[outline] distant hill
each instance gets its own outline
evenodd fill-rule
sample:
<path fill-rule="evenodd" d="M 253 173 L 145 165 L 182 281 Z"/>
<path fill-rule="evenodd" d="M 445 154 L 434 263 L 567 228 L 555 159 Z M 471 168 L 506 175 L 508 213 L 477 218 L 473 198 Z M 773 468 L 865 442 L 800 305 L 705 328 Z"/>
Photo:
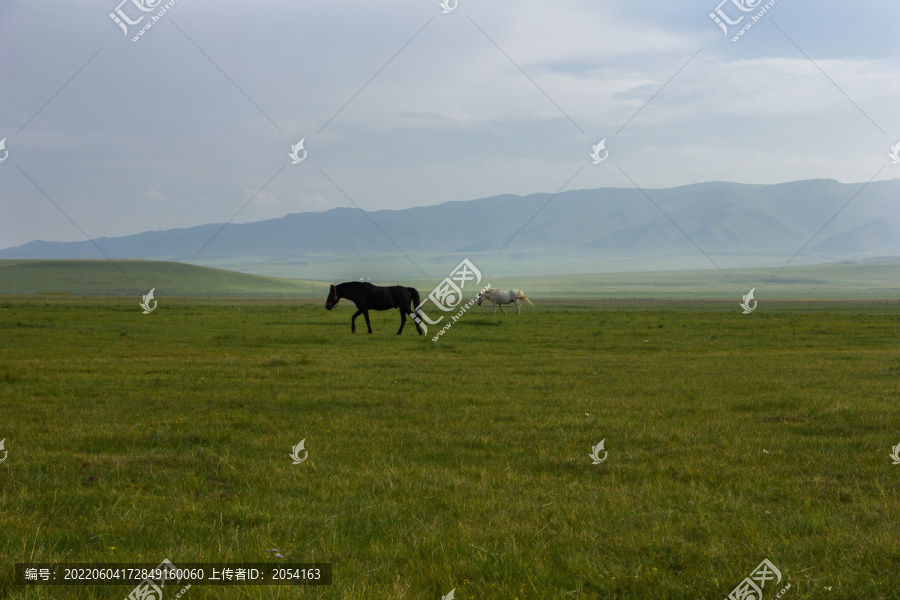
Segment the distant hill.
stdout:
<path fill-rule="evenodd" d="M 900 255 L 900 179 L 867 184 L 842 184 L 833 180 L 811 180 L 769 185 L 712 182 L 667 189 L 646 190 L 609 188 L 523 196 L 506 195 L 399 210 L 381 210 L 366 213 L 377 226 L 356 208 L 336 208 L 325 212 L 291 214 L 277 219 L 225 226 L 214 224 L 93 240 L 111 258 L 187 261 L 208 242 L 194 262 L 255 271 L 248 261 L 287 261 L 314 254 L 317 266 L 326 252 L 360 258 L 404 252 L 421 256 L 474 255 L 493 256 L 524 226 L 498 257 L 524 272 L 530 260 L 563 272 L 580 260 L 580 271 L 590 270 L 591 257 L 645 257 L 641 268 L 653 268 L 655 260 L 700 254 L 694 244 L 711 257 L 771 256 L 775 262 L 788 259 L 809 241 L 798 262 L 818 262 Z M 57 242 L 35 241 L 0 251 L 0 259 L 104 259 L 91 242 Z M 332 271 L 308 273 L 300 269 L 281 269 L 278 274 L 327 278 Z M 810 241 L 836 212 L 837 216 Z"/>
<path fill-rule="evenodd" d="M 95 295 L 120 294 L 144 295 L 153 287 L 157 296 L 267 296 L 290 297 L 320 297 L 324 299 L 328 291 L 328 284 L 253 275 L 199 266 L 171 262 L 118 260 L 114 262 L 105 260 L 0 260 L 0 294 L 36 294 L 46 292 Z"/>
<path fill-rule="evenodd" d="M 490 278 L 497 287 L 522 289 L 538 303 L 551 298 L 616 299 L 648 298 L 676 300 L 717 299 L 737 302 L 752 286 L 760 302 L 776 299 L 821 298 L 886 299 L 886 309 L 897 314 L 900 294 L 900 261 L 870 261 L 857 263 L 786 267 L 775 281 L 770 281 L 777 269 L 767 268 L 737 269 L 730 271 L 735 283 L 728 282 L 716 269 L 680 271 L 539 275 Z M 237 297 L 314 298 L 323 305 L 329 286 L 325 283 L 267 277 L 170 262 L 150 261 L 32 260 L 0 261 L 0 294 L 62 296 L 69 295 L 128 295 L 137 301 L 153 287 L 157 299 L 181 296 L 228 298 Z M 400 281 L 421 290 L 423 296 L 436 285 L 434 281 L 419 279 Z M 389 281 L 374 281 L 383 285 Z"/>

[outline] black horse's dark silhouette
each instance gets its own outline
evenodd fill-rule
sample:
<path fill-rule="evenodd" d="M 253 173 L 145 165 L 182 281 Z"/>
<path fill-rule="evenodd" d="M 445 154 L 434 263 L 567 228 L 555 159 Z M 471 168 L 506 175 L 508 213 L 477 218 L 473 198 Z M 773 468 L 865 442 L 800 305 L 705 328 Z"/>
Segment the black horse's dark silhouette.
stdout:
<path fill-rule="evenodd" d="M 331 310 L 338 302 L 342 298 L 353 301 L 358 309 L 351 319 L 351 332 L 355 334 L 355 320 L 361 313 L 364 317 L 368 328 L 368 333 L 372 333 L 368 310 L 387 310 L 395 308 L 399 309 L 401 316 L 400 327 L 396 335 L 401 335 L 406 321 L 407 312 L 411 314 L 420 303 L 420 297 L 418 292 L 415 288 L 402 286 L 379 287 L 367 282 L 346 282 L 339 284 L 332 284 L 325 304 L 326 310 Z M 424 335 L 421 328 L 417 322 L 416 327 L 419 335 Z"/>

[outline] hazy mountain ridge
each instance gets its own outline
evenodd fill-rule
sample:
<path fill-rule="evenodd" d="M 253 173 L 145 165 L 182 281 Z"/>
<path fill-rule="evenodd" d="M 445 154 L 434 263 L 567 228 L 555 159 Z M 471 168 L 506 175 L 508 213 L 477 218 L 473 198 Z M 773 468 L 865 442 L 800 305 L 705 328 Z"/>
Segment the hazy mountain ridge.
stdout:
<path fill-rule="evenodd" d="M 844 184 L 831 180 L 810 180 L 771 185 L 713 182 L 656 190 L 606 188 L 524 196 L 505 195 L 398 210 L 380 210 L 367 213 L 378 229 L 358 209 L 342 207 L 319 213 L 293 213 L 281 218 L 242 224 L 227 224 L 199 254 L 196 260 L 259 257 L 285 257 L 328 252 L 343 254 L 397 252 L 397 245 L 405 252 L 434 253 L 496 252 L 525 225 L 503 251 L 565 250 L 618 255 L 696 253 L 695 244 L 708 254 L 791 254 L 809 241 L 808 250 L 824 257 L 842 258 L 871 255 L 900 255 L 900 180 L 872 182 L 859 192 L 864 184 Z M 188 260 L 223 227 L 219 223 L 188 228 L 146 232 L 122 237 L 93 240 L 110 258 Z M 91 242 L 33 242 L 0 251 L 0 258 L 19 259 L 104 258 Z M 811 238 L 835 213 L 839 214 L 810 242 Z"/>

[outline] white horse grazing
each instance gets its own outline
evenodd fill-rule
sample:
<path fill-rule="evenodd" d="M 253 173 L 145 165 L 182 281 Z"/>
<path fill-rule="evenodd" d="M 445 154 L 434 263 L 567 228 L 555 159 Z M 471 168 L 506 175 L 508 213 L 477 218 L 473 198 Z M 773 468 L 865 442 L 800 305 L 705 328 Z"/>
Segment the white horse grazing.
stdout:
<path fill-rule="evenodd" d="M 477 301 L 479 307 L 485 299 L 492 301 L 492 314 L 495 314 L 496 306 L 500 306 L 501 312 L 505 315 L 502 304 L 515 304 L 516 308 L 516 315 L 520 315 L 520 301 L 523 300 L 533 306 L 533 304 L 522 291 L 513 289 L 507 290 L 502 290 L 491 288 L 485 292 L 478 294 Z"/>

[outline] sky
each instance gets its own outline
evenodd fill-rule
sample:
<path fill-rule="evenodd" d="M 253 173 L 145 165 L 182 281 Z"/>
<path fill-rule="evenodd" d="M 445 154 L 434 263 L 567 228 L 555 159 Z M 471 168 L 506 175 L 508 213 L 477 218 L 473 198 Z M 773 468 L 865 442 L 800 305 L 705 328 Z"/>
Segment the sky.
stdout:
<path fill-rule="evenodd" d="M 62 0 L 49 2 L 4 0 L 0 7 L 0 137 L 0 249 L 35 240 L 76 241 L 212 223 L 248 222 L 344 206 L 366 210 L 395 209 L 492 196 L 607 187 L 654 189 L 710 181 L 768 184 L 821 177 L 851 183 L 900 178 L 889 154 L 900 139 L 900 3 L 869 0 L 843 2 L 802 0 L 570 1 L 381 0 L 376 2 L 269 0 L 224 3 L 210 0 Z"/>

